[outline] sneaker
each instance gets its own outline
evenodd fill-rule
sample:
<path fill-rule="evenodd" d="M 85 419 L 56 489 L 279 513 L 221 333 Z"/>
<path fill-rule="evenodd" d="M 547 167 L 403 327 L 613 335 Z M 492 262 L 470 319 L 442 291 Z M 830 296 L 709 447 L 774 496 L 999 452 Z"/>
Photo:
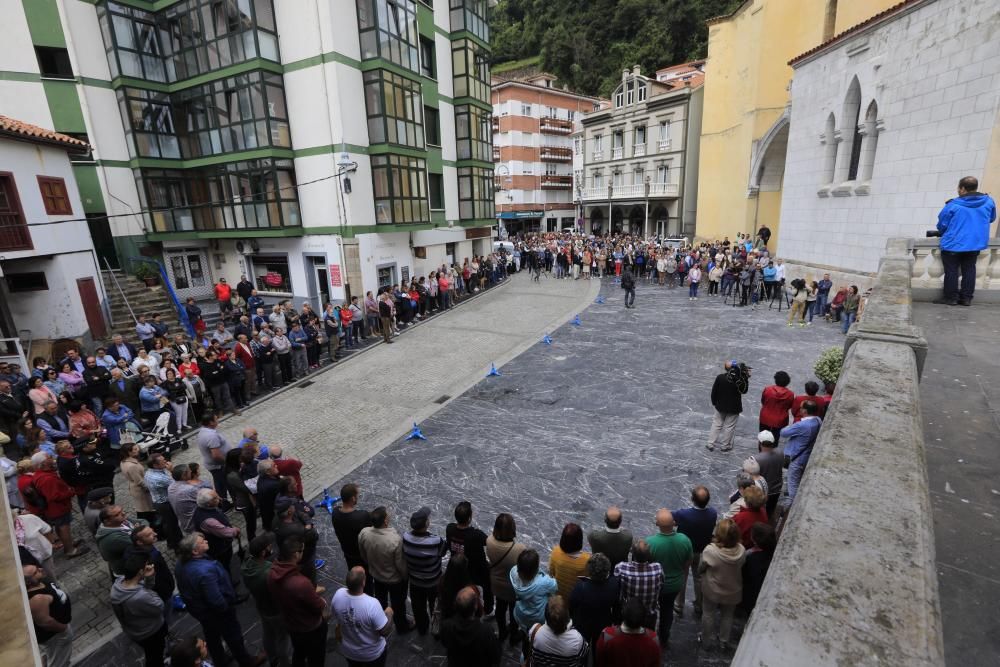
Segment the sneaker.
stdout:
<path fill-rule="evenodd" d="M 805 324 L 806 323 L 800 322 L 798 326 L 801 328 L 805 327 L 807 325 Z"/>
<path fill-rule="evenodd" d="M 786 325 L 789 327 L 795 326 L 790 322 Z"/>
<path fill-rule="evenodd" d="M 733 449 L 732 445 L 728 445 L 730 446 L 724 446 L 720 448 L 720 451 L 725 452 L 733 451 L 731 450 Z"/>
<path fill-rule="evenodd" d="M 713 444 L 710 443 L 705 445 L 708 450 L 711 451 L 715 451 L 715 449 L 714 444 Z"/>
<path fill-rule="evenodd" d="M 960 306 L 967 306 L 965 307 L 971 306 L 971 301 L 963 300 L 961 299 L 956 303 Z"/>

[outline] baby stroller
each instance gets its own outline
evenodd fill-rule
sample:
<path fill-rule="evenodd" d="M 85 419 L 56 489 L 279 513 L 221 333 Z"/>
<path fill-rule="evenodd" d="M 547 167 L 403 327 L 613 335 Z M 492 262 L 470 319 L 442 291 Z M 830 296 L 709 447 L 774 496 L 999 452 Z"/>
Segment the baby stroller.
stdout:
<path fill-rule="evenodd" d="M 172 416 L 170 412 L 164 412 L 159 415 L 150 431 L 144 431 L 141 423 L 136 420 L 128 420 L 121 429 L 120 441 L 122 445 L 134 443 L 140 448 L 140 456 L 148 456 L 154 453 L 164 454 L 168 459 L 172 452 L 184 445 L 171 431 L 170 424 Z"/>

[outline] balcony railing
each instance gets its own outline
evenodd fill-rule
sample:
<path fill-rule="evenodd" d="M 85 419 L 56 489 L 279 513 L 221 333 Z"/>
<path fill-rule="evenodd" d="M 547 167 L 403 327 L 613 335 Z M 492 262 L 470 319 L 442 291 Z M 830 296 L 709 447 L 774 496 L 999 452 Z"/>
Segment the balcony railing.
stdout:
<path fill-rule="evenodd" d="M 599 161 L 603 160 L 603 151 L 594 151 L 592 154 L 592 160 L 595 161 Z"/>
<path fill-rule="evenodd" d="M 32 239 L 28 227 L 19 214 L 0 214 L 0 251 L 29 250 L 33 249 Z"/>
<path fill-rule="evenodd" d="M 540 132 L 545 133 L 567 135 L 573 133 L 573 125 L 572 121 L 553 118 L 542 118 L 540 121 Z"/>
<path fill-rule="evenodd" d="M 646 195 L 646 184 L 625 184 L 611 186 L 610 198 L 614 200 L 635 199 L 644 199 Z M 652 198 L 678 198 L 678 184 L 666 183 L 650 183 L 648 196 Z M 597 186 L 588 188 L 582 189 L 582 197 L 584 201 L 609 201 L 609 186 Z"/>
<path fill-rule="evenodd" d="M 657 143 L 657 147 L 659 152 L 664 152 L 670 150 L 671 144 L 670 140 L 668 139 L 666 140 L 659 140 Z"/>
<path fill-rule="evenodd" d="M 616 147 L 612 149 L 611 156 L 611 160 L 618 160 L 622 159 L 623 155 L 623 147 Z"/>
<path fill-rule="evenodd" d="M 634 149 L 633 156 L 636 157 L 645 156 L 646 152 L 646 148 L 645 144 L 635 144 Z"/>
<path fill-rule="evenodd" d="M 492 152 L 493 154 L 493 160 L 494 162 L 498 162 L 501 158 L 501 152 L 499 147 L 494 147 Z"/>
<path fill-rule="evenodd" d="M 549 147 L 543 146 L 540 151 L 540 158 L 542 161 L 553 162 L 572 162 L 573 158 L 573 154 L 572 149 L 568 148 L 554 147 Z"/>
<path fill-rule="evenodd" d="M 910 241 L 910 251 L 914 259 L 911 272 L 913 288 L 940 288 L 943 283 L 944 268 L 940 254 L 940 239 L 933 238 L 925 239 L 921 238 Z M 1000 238 L 990 238 L 987 249 L 980 252 L 976 264 L 976 289 L 1000 289 Z"/>
<path fill-rule="evenodd" d="M 498 133 L 500 127 L 499 118 L 494 116 L 493 118 L 492 116 L 492 130 L 494 133 Z"/>
<path fill-rule="evenodd" d="M 572 189 L 573 176 L 568 176 L 545 175 L 541 177 L 541 189 Z"/>

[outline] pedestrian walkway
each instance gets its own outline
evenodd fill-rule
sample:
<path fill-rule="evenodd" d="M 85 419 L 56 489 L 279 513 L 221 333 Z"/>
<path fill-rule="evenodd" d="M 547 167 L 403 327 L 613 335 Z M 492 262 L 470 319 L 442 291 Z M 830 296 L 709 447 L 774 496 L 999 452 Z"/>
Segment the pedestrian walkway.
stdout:
<path fill-rule="evenodd" d="M 1000 438 L 1000 369 L 995 347 L 1000 337 L 1000 306 L 978 302 L 969 309 L 918 303 L 913 306 L 913 323 L 922 328 L 930 346 L 920 386 L 931 502 L 933 511 L 938 580 L 944 631 L 945 658 L 948 665 L 994 665 L 1000 652 L 1000 641 L 996 629 L 996 601 L 1000 594 L 1000 568 L 993 557 L 1000 547 L 1000 460 L 996 454 Z"/>
<path fill-rule="evenodd" d="M 536 342 L 542 335 L 584 308 L 596 296 L 598 281 L 549 280 L 536 285 L 523 273 L 471 301 L 416 326 L 395 338 L 392 346 L 380 342 L 246 410 L 241 416 L 230 416 L 221 423 L 220 430 L 230 442 L 239 442 L 243 427 L 257 427 L 262 443 L 286 445 L 286 454 L 305 461 L 302 473 L 305 497 L 313 497 L 408 431 L 414 421 L 420 422 L 471 387 L 487 372 L 491 363 L 502 365 Z M 87 654 L 118 633 L 119 627 L 107 602 L 110 583 L 106 566 L 95 552 L 62 566 L 61 579 L 74 600 L 75 657 Z M 117 499 L 133 517 L 127 487 L 119 477 L 116 481 Z M 192 438 L 192 448 L 174 455 L 174 462 L 201 460 Z M 230 517 L 238 526 L 243 518 L 235 512 Z"/>

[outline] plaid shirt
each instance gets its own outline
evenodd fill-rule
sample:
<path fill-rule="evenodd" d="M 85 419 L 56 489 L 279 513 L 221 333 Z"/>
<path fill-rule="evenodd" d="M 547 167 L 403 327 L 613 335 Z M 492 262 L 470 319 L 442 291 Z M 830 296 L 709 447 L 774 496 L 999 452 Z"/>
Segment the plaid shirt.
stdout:
<path fill-rule="evenodd" d="M 617 564 L 614 569 L 614 573 L 619 579 L 621 586 L 621 600 L 623 604 L 632 597 L 638 597 L 649 614 L 654 615 L 658 614 L 659 606 L 659 595 L 663 578 L 662 566 L 658 563 L 638 563 L 630 561 Z"/>

